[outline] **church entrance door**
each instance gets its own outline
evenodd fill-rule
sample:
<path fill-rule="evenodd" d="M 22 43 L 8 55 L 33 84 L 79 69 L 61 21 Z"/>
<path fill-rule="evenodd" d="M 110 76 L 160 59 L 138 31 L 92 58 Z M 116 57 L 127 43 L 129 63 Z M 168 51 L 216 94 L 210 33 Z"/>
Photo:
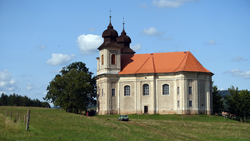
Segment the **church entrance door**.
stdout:
<path fill-rule="evenodd" d="M 148 114 L 148 106 L 144 106 L 144 114 Z"/>

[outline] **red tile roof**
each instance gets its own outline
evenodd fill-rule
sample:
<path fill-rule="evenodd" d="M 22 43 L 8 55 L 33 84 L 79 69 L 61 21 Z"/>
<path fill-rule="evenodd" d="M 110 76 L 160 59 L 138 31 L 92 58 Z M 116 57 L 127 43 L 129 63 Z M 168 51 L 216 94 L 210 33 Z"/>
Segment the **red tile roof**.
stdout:
<path fill-rule="evenodd" d="M 174 52 L 162 53 L 142 54 L 136 54 L 122 55 L 121 58 L 121 70 L 118 74 L 131 74 L 150 73 L 162 73 L 179 72 L 183 71 L 192 72 L 200 72 L 211 73 L 210 71 L 203 67 L 197 59 L 193 56 L 191 52 L 187 51 L 188 52 Z"/>

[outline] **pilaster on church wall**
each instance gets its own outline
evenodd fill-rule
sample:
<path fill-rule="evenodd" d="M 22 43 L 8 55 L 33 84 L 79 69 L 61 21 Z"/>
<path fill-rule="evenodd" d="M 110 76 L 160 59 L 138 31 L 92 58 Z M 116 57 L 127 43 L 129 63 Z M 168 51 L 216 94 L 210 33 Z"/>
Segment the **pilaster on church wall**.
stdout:
<path fill-rule="evenodd" d="M 108 112 L 106 111 L 108 111 L 110 107 L 109 103 L 110 105 L 109 100 L 110 100 L 109 93 L 110 86 L 109 85 L 107 76 L 106 78 L 105 76 L 103 84 L 104 86 L 104 92 L 105 104 L 104 111 Z"/>
<path fill-rule="evenodd" d="M 172 89 L 174 90 L 172 90 L 174 105 L 173 104 L 174 108 L 173 110 L 176 112 L 178 110 L 177 107 L 178 109 L 177 104 L 177 80 L 175 77 L 173 80 L 173 88 Z"/>
<path fill-rule="evenodd" d="M 206 112 L 207 110 L 207 114 L 211 114 L 211 104 L 210 106 L 211 102 L 211 77 L 208 75 L 207 75 L 205 83 L 205 87 L 206 97 L 206 103 L 207 107 Z"/>
<path fill-rule="evenodd" d="M 103 85 L 102 84 L 102 80 L 103 79 L 99 78 L 97 80 L 97 89 L 98 87 L 97 92 L 98 96 L 97 101 L 98 99 L 98 106 L 99 104 L 98 109 L 98 114 L 102 114 L 103 110 L 103 100 L 102 91 Z"/>
<path fill-rule="evenodd" d="M 109 56 L 109 51 L 107 49 L 103 49 L 104 53 L 104 69 L 110 68 L 109 67 L 109 63 L 110 65 L 109 61 L 110 63 Z"/>
<path fill-rule="evenodd" d="M 135 92 L 134 100 L 135 102 L 134 106 L 135 110 L 135 113 L 138 114 L 138 108 L 137 107 L 138 103 L 138 99 L 137 86 L 137 79 L 135 76 L 134 86 L 135 86 L 133 91 Z"/>
<path fill-rule="evenodd" d="M 188 83 L 188 79 L 184 77 L 183 82 L 183 91 L 182 96 L 183 94 L 183 101 L 182 99 L 183 103 L 182 101 L 183 105 L 183 109 L 181 110 L 183 110 L 183 114 L 187 114 L 188 106 L 188 101 L 187 103 L 188 99 L 188 86 L 189 88 Z"/>
<path fill-rule="evenodd" d="M 118 50 L 117 59 L 116 64 L 117 62 L 117 68 L 120 72 L 121 68 L 121 50 Z"/>
<path fill-rule="evenodd" d="M 155 79 L 156 79 L 154 75 L 153 77 L 153 81 L 152 79 L 150 86 L 151 85 L 152 90 L 150 94 L 148 95 L 150 95 L 152 110 L 153 114 L 156 114 L 156 87 L 155 82 L 156 84 Z"/>
<path fill-rule="evenodd" d="M 136 77 L 136 100 L 137 98 L 136 102 L 136 106 L 137 114 L 143 114 L 142 108 L 141 104 L 142 105 L 141 101 L 142 97 L 141 92 L 141 82 L 143 82 Z"/>
<path fill-rule="evenodd" d="M 99 57 L 95 58 L 97 59 L 97 76 L 99 74 L 100 66 L 100 58 Z"/>
<path fill-rule="evenodd" d="M 99 90 L 100 92 L 99 87 L 99 80 L 97 78 L 96 83 L 97 88 L 96 91 L 96 97 L 97 95 L 96 99 L 97 97 L 97 102 L 96 106 L 97 112 L 98 112 L 100 108 L 99 105 L 100 107 L 99 102 Z"/>
<path fill-rule="evenodd" d="M 199 82 L 198 78 L 199 80 L 199 75 L 197 73 L 193 73 L 195 74 L 194 78 L 195 77 L 193 80 L 193 85 L 192 83 L 193 91 L 194 91 L 193 94 L 193 100 L 192 98 L 193 104 L 192 109 L 193 111 L 197 111 L 197 113 L 198 115 L 199 105 L 198 96 L 199 98 L 198 93 L 199 95 L 198 90 L 198 80 Z"/>
<path fill-rule="evenodd" d="M 215 113 L 213 111 L 213 99 L 212 86 L 212 82 L 213 84 L 212 79 L 212 75 L 210 75 L 210 114 L 211 114 Z"/>
<path fill-rule="evenodd" d="M 178 112 L 179 114 L 183 114 L 184 106 L 184 93 L 185 89 L 184 80 L 184 75 L 183 74 L 179 74 L 178 77 L 175 78 L 178 79 L 179 92 L 178 99 L 180 101 L 179 105 L 180 103 L 179 109 L 178 107 Z"/>
<path fill-rule="evenodd" d="M 155 77 L 155 90 L 156 88 L 155 93 L 155 104 L 156 108 L 155 106 L 156 112 L 155 110 L 156 114 L 159 114 L 159 96 L 160 90 L 158 89 L 159 83 L 158 84 L 159 78 L 159 77 L 157 74 Z"/>

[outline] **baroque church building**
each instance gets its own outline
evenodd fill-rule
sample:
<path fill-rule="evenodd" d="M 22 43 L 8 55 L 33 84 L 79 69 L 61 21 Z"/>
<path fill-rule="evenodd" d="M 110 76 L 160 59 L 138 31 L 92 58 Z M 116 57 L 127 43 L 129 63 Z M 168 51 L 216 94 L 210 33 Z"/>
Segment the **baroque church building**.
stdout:
<path fill-rule="evenodd" d="M 136 54 L 130 47 L 131 40 L 129 36 L 127 36 L 123 26 L 123 30 L 119 37 L 118 34 L 113 28 L 110 16 L 110 22 L 106 30 L 103 32 L 102 36 L 104 40 L 103 44 L 99 46 L 99 57 L 97 57 L 97 111 L 99 115 L 112 114 L 213 114 L 212 95 L 212 79 L 213 73 L 202 66 L 198 60 L 194 57 L 192 53 L 188 51 L 178 52 L 152 53 L 146 54 Z"/>

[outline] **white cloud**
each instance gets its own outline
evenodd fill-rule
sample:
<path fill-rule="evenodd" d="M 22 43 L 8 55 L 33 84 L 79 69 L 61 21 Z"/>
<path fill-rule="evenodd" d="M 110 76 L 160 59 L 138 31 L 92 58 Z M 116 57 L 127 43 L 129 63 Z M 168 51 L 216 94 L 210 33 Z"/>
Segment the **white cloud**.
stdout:
<path fill-rule="evenodd" d="M 163 32 L 157 31 L 157 29 L 153 27 L 148 28 L 150 29 L 144 29 L 141 33 L 141 34 L 149 36 L 161 36 L 165 33 Z"/>
<path fill-rule="evenodd" d="M 135 45 L 131 45 L 131 48 L 135 51 L 137 51 L 141 49 L 141 44 L 137 44 Z"/>
<path fill-rule="evenodd" d="M 26 88 L 27 88 L 28 91 L 32 90 L 34 88 L 32 84 L 30 83 L 28 83 Z"/>
<path fill-rule="evenodd" d="M 248 59 L 246 58 L 244 59 L 243 57 L 239 56 L 238 57 L 232 58 L 231 61 L 235 62 L 248 61 Z"/>
<path fill-rule="evenodd" d="M 43 92 L 44 95 L 47 95 L 47 92 Z"/>
<path fill-rule="evenodd" d="M 46 46 L 42 45 L 38 47 L 40 48 L 38 49 L 42 50 L 46 48 Z"/>
<path fill-rule="evenodd" d="M 196 0 L 153 0 L 153 5 L 154 5 L 161 8 L 167 7 L 171 8 L 175 8 L 179 7 L 184 4 L 184 3 L 194 1 L 198 1 Z"/>
<path fill-rule="evenodd" d="M 88 31 L 92 31 L 92 32 L 96 30 L 92 27 L 88 29 L 90 30 Z"/>
<path fill-rule="evenodd" d="M 215 40 L 213 39 L 212 39 L 208 42 L 203 44 L 209 45 L 213 45 L 217 44 Z"/>
<path fill-rule="evenodd" d="M 12 74 L 7 70 L 3 70 L 5 71 L 0 71 L 0 91 L 5 92 L 10 92 L 16 90 L 17 90 L 17 84 L 15 79 L 12 79 Z"/>
<path fill-rule="evenodd" d="M 16 88 L 12 86 L 13 87 L 9 87 L 8 90 L 8 91 L 12 91 Z"/>
<path fill-rule="evenodd" d="M 88 34 L 86 35 L 84 34 L 79 36 L 77 41 L 78 43 L 78 47 L 81 53 L 82 54 L 86 54 L 98 52 L 98 49 L 97 48 L 103 43 L 103 39 L 102 37 L 98 35 Z"/>
<path fill-rule="evenodd" d="M 226 71 L 223 73 L 229 73 L 233 76 L 238 76 L 242 77 L 246 79 L 250 79 L 250 71 L 244 71 L 240 70 L 237 68 L 235 69 L 230 70 L 232 71 Z"/>
<path fill-rule="evenodd" d="M 75 55 L 74 54 L 70 55 L 64 54 L 57 54 L 53 53 L 52 56 L 53 57 L 46 62 L 48 65 L 53 65 L 53 66 L 66 64 L 71 61 L 71 59 L 75 57 Z"/>
<path fill-rule="evenodd" d="M 211 39 L 213 40 L 210 40 L 208 44 L 216 44 L 215 40 Z"/>

